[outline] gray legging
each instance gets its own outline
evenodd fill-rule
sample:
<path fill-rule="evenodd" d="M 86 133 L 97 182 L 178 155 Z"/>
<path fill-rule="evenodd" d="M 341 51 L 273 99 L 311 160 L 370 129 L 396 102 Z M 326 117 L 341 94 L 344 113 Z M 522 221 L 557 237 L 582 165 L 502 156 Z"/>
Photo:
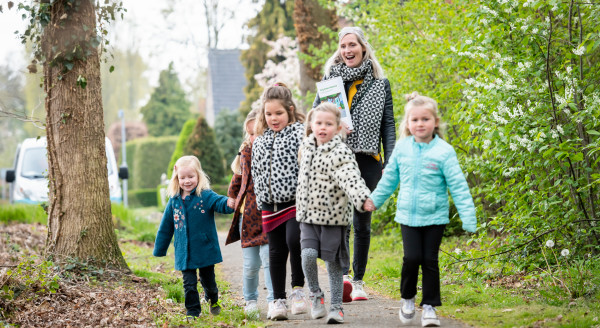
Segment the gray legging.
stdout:
<path fill-rule="evenodd" d="M 304 248 L 301 253 L 303 270 L 312 296 L 322 293 L 318 280 L 318 265 L 317 267 L 318 250 L 311 248 Z M 337 261 L 325 261 L 329 278 L 331 295 L 331 302 L 330 311 L 334 311 L 342 309 L 343 283 L 342 270 Z"/>
<path fill-rule="evenodd" d="M 354 234 L 354 244 L 353 265 L 354 280 L 363 280 L 366 269 L 370 244 L 371 222 L 371 212 L 360 213 L 355 209 L 353 218 Z M 362 154 L 355 154 L 361 175 L 369 189 L 373 192 L 382 175 L 382 164 L 370 155 Z M 348 225 L 346 237 L 346 245 L 350 250 L 349 245 L 351 225 Z M 342 270 L 345 276 L 349 271 L 350 263 L 342 265 Z"/>

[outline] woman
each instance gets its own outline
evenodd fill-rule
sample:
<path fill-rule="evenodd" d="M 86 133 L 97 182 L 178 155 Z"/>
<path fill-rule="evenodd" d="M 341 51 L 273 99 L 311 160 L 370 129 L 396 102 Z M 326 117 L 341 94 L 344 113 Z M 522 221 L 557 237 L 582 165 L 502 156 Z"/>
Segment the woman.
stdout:
<path fill-rule="evenodd" d="M 339 33 L 339 41 L 338 48 L 331 58 L 326 62 L 324 80 L 340 76 L 344 82 L 348 102 L 350 109 L 353 126 L 352 130 L 345 129 L 348 134 L 346 142 L 355 154 L 362 177 L 371 191 L 375 188 L 382 175 L 382 171 L 389 159 L 394 148 L 396 138 L 392 96 L 389 81 L 384 77 L 384 73 L 364 35 L 363 31 L 357 27 L 344 27 Z M 352 282 L 348 276 L 349 268 L 349 262 L 344 268 L 344 302 L 369 299 L 363 289 L 363 278 L 367 264 L 370 239 L 371 212 L 361 213 L 355 209 L 353 218 L 354 232 L 354 249 L 353 268 L 354 276 Z M 349 244 L 350 226 L 348 226 L 346 237 L 346 248 Z M 314 108 L 321 102 L 318 93 L 312 107 Z M 384 162 L 380 153 L 381 145 L 383 145 Z"/>

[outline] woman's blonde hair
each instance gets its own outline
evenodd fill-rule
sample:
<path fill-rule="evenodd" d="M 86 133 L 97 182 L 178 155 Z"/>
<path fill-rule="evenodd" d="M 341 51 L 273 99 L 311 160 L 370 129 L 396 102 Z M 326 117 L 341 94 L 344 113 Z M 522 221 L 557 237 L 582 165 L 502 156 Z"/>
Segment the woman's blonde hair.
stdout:
<path fill-rule="evenodd" d="M 251 143 L 250 140 L 250 135 L 247 131 L 247 125 L 252 121 L 256 120 L 258 112 L 257 110 L 251 110 L 248 114 L 243 124 L 243 129 L 244 137 L 240 147 L 237 155 L 231 165 L 231 168 L 234 174 L 241 174 L 240 152 Z"/>
<path fill-rule="evenodd" d="M 180 168 L 184 167 L 188 167 L 193 169 L 196 173 L 198 177 L 198 184 L 196 188 L 195 194 L 199 196 L 203 190 L 210 189 L 210 184 L 208 176 L 204 172 L 201 167 L 200 162 L 196 156 L 189 155 L 187 156 L 183 156 L 177 160 L 175 164 L 170 182 L 167 189 L 167 193 L 168 197 L 173 197 L 180 194 L 180 187 L 178 179 L 178 172 Z"/>
<path fill-rule="evenodd" d="M 286 111 L 288 115 L 288 125 L 297 122 L 303 123 L 305 119 L 305 115 L 300 110 L 294 103 L 291 90 L 283 83 L 278 82 L 271 86 L 266 88 L 261 98 L 261 107 L 255 125 L 255 135 L 259 136 L 263 134 L 268 127 L 265 115 L 265 103 L 272 101 L 278 101 Z"/>
<path fill-rule="evenodd" d="M 358 41 L 362 46 L 365 50 L 363 53 L 363 62 L 367 59 L 371 59 L 373 74 L 374 78 L 381 79 L 385 77 L 384 72 L 376 57 L 372 48 L 366 39 L 363 32 L 361 28 L 357 27 L 344 27 L 338 34 L 338 47 L 335 52 L 327 61 L 324 67 L 324 71 L 326 76 L 330 75 L 331 68 L 336 65 L 343 62 L 343 59 L 340 53 L 339 44 L 344 37 L 349 34 L 353 34 L 356 35 Z"/>
<path fill-rule="evenodd" d="M 431 112 L 434 117 L 434 119 L 438 122 L 438 126 L 434 128 L 433 134 L 439 136 L 437 137 L 443 138 L 443 134 L 444 126 L 441 121 L 438 111 L 438 107 L 437 102 L 433 99 L 429 97 L 421 95 L 415 91 L 410 94 L 406 94 L 404 99 L 408 100 L 404 110 L 404 116 L 402 122 L 400 126 L 400 130 L 401 138 L 407 137 L 412 135 L 408 127 L 410 113 L 413 108 L 418 107 L 423 107 L 427 109 Z"/>
<path fill-rule="evenodd" d="M 311 124 L 316 112 L 325 112 L 333 114 L 335 117 L 337 126 L 339 127 L 341 123 L 341 115 L 340 111 L 336 105 L 330 102 L 323 102 L 316 107 L 308 112 L 307 119 L 307 123 L 305 127 L 305 136 L 309 136 L 312 132 Z"/>

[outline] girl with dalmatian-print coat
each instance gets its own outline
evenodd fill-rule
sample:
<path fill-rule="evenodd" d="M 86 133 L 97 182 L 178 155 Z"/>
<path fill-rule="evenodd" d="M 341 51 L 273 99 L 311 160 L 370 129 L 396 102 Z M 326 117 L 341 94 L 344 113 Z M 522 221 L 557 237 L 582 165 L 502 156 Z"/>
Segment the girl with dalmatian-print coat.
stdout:
<path fill-rule="evenodd" d="M 252 149 L 251 169 L 257 203 L 262 212 L 263 231 L 267 234 L 269 246 L 269 262 L 274 300 L 269 306 L 268 318 L 272 320 L 286 320 L 288 317 L 285 284 L 288 253 L 290 260 L 292 292 L 290 298 L 292 314 L 307 313 L 308 303 L 304 294 L 304 275 L 302 269 L 299 223 L 295 220 L 296 214 L 296 191 L 298 175 L 298 149 L 302 140 L 304 128 L 304 114 L 300 113 L 293 101 L 291 91 L 283 84 L 277 83 L 264 91 L 262 98 L 262 106 L 255 124 L 255 139 Z"/>
<path fill-rule="evenodd" d="M 300 149 L 300 168 L 297 192 L 297 219 L 300 223 L 303 270 L 310 289 L 312 302 L 312 318 L 316 319 L 325 316 L 324 295 L 319 286 L 318 279 L 317 258 L 323 259 L 327 266 L 331 292 L 331 302 L 327 323 L 343 323 L 342 301 L 343 287 L 343 264 L 349 261 L 348 250 L 345 240 L 347 227 L 353 215 L 353 206 L 362 211 L 363 205 L 371 192 L 361 176 L 353 151 L 343 142 L 340 132 L 342 128 L 340 111 L 334 103 L 325 102 L 311 110 L 308 115 L 307 135 Z"/>

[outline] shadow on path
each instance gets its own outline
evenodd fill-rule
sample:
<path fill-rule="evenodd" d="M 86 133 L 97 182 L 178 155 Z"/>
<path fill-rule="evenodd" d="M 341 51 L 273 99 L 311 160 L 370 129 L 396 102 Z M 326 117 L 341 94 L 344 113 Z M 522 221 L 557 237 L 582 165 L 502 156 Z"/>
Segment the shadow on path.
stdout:
<path fill-rule="evenodd" d="M 398 316 L 400 302 L 375 294 L 369 290 L 367 284 L 367 289 L 370 299 L 366 301 L 343 303 L 345 318 L 344 327 L 421 327 L 419 309 L 413 324 L 408 326 L 402 326 Z M 224 277 L 231 285 L 231 294 L 239 305 L 244 305 L 242 289 L 242 277 L 243 261 L 241 247 L 239 242 L 224 246 L 224 241 L 226 237 L 226 232 L 219 232 L 220 246 L 224 261 L 221 267 Z M 269 327 L 332 327 L 327 325 L 325 318 L 315 320 L 311 319 L 310 314 L 292 315 L 288 312 L 288 321 L 269 321 Z M 261 268 L 259 290 L 259 308 L 261 312 L 261 319 L 266 320 L 267 304 L 266 299 L 267 291 L 264 285 L 262 269 Z M 330 294 L 328 277 L 325 269 L 319 266 L 319 283 L 325 294 L 326 307 L 329 308 L 329 298 Z M 470 327 L 470 326 L 450 318 L 440 317 L 441 327 Z M 288 296 L 291 290 L 289 283 L 289 264 L 288 262 L 287 283 L 288 288 L 287 292 Z M 305 291 L 308 296 L 308 286 L 305 284 Z"/>

